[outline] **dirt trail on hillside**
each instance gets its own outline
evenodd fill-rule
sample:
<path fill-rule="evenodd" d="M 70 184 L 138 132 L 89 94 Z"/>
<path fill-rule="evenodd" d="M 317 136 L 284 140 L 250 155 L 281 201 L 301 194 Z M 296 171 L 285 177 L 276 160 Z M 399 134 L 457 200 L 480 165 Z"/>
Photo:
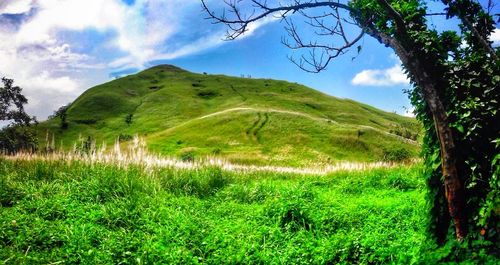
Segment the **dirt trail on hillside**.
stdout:
<path fill-rule="evenodd" d="M 244 111 L 248 111 L 263 112 L 263 113 L 268 112 L 280 113 L 293 115 L 305 117 L 313 120 L 330 122 L 337 123 L 335 121 L 324 118 L 315 117 L 304 113 L 298 112 L 290 111 L 275 109 L 262 109 L 247 107 L 241 107 L 237 108 L 233 108 L 224 110 L 199 117 L 195 118 L 195 120 L 203 119 L 211 117 L 216 116 L 230 112 Z"/>
<path fill-rule="evenodd" d="M 237 108 L 233 108 L 224 110 L 199 117 L 192 120 L 199 120 L 216 116 L 231 112 L 245 111 L 266 112 L 270 112 L 287 114 L 299 116 L 308 118 L 313 120 L 332 123 L 338 125 L 344 125 L 342 124 L 330 119 L 315 117 L 304 113 L 275 109 L 262 109 L 247 107 L 241 107 Z M 347 126 L 354 127 L 352 126 L 368 129 L 374 130 L 392 137 L 398 138 L 398 139 L 411 144 L 417 145 L 419 142 L 385 131 L 381 130 L 371 126 L 363 125 L 349 125 Z M 184 124 L 178 125 L 180 126 Z"/>

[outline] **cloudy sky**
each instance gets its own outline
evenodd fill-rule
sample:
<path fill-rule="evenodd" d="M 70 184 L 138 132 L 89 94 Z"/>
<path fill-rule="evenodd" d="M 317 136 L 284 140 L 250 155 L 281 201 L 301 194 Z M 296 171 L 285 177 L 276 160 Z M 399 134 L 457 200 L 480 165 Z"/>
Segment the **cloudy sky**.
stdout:
<path fill-rule="evenodd" d="M 60 106 L 72 101 L 88 88 L 126 74 L 133 73 L 157 64 L 165 63 L 174 64 L 190 71 L 239 76 L 243 74 L 258 78 L 272 78 L 301 83 L 337 97 L 349 98 L 369 104 L 388 111 L 396 111 L 403 115 L 410 102 L 402 90 L 408 87 L 407 79 L 401 72 L 398 60 L 390 49 L 386 48 L 367 36 L 362 39 L 363 48 L 360 54 L 355 53 L 341 57 L 332 63 L 327 70 L 319 74 L 311 74 L 300 70 L 286 58 L 292 53 L 279 42 L 285 34 L 283 26 L 278 20 L 268 19 L 253 25 L 250 31 L 237 41 L 222 41 L 226 28 L 212 24 L 206 20 L 199 0 L 0 0 L 0 75 L 15 79 L 16 84 L 22 87 L 29 100 L 28 111 L 42 120 Z M 432 18 L 430 22 L 439 26 L 444 23 L 440 18 Z M 500 29 L 491 38 L 500 44 Z M 212 5 L 220 4 L 221 0 L 211 0 Z M 447 28 L 457 27 L 448 22 Z"/>

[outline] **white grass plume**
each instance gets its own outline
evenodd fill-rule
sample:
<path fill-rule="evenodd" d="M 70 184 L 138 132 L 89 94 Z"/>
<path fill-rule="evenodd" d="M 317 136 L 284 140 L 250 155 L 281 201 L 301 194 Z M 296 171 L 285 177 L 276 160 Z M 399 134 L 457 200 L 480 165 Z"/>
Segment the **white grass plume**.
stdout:
<path fill-rule="evenodd" d="M 18 160 L 33 160 L 52 161 L 57 160 L 71 162 L 75 161 L 93 164 L 108 164 L 120 167 L 139 166 L 149 169 L 160 168 L 193 169 L 197 169 L 205 167 L 217 167 L 223 170 L 241 172 L 261 172 L 284 173 L 307 175 L 326 175 L 333 172 L 344 171 L 360 171 L 381 168 L 389 168 L 398 166 L 402 163 L 388 162 L 373 162 L 369 163 L 355 162 L 340 162 L 333 164 L 310 168 L 304 168 L 273 166 L 240 165 L 231 163 L 225 160 L 214 157 L 207 157 L 193 161 L 183 161 L 177 158 L 157 155 L 147 152 L 145 141 L 136 135 L 124 151 L 118 140 L 116 141 L 111 151 L 107 151 L 105 144 L 102 144 L 100 148 L 96 147 L 95 143 L 91 145 L 92 149 L 85 153 L 77 151 L 76 144 L 72 152 L 66 152 L 56 151 L 43 154 L 35 153 L 17 153 L 16 155 L 6 156 L 7 159 Z M 411 164 L 416 163 L 418 159 L 407 162 Z"/>

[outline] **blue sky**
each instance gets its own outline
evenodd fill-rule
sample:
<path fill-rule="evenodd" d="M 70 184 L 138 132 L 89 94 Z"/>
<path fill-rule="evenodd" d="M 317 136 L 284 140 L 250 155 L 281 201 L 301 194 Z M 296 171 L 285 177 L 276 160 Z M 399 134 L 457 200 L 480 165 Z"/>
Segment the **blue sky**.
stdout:
<path fill-rule="evenodd" d="M 282 25 L 278 20 L 268 19 L 253 25 L 249 32 L 236 41 L 223 41 L 225 28 L 205 20 L 206 14 L 202 13 L 200 0 L 0 0 L 0 75 L 12 78 L 22 87 L 29 100 L 28 111 L 42 120 L 60 106 L 70 102 L 90 87 L 111 80 L 116 76 L 132 73 L 160 63 L 173 64 L 194 72 L 204 72 L 237 76 L 250 75 L 254 78 L 272 78 L 301 83 L 331 95 L 343 98 L 349 98 L 372 105 L 387 111 L 395 111 L 403 115 L 410 104 L 402 89 L 409 87 L 393 52 L 368 36 L 364 37 L 360 43 L 363 48 L 359 55 L 354 51 L 333 61 L 326 71 L 316 74 L 306 73 L 290 62 L 287 57 L 293 53 L 281 44 L 281 38 L 286 35 Z M 446 21 L 436 16 L 429 21 L 440 28 L 456 28 L 456 21 Z M 500 43 L 500 29 L 491 38 Z M 221 1 L 211 0 L 210 4 L 217 8 Z M 432 8 L 440 11 L 440 6 L 431 1 Z M 305 36 L 311 36 L 310 32 L 304 31 Z"/>

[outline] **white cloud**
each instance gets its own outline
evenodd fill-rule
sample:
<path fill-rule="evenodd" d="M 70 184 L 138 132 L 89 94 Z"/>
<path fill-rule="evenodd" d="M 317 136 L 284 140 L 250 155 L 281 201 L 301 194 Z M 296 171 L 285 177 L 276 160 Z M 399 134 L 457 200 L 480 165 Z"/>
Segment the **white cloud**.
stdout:
<path fill-rule="evenodd" d="M 208 36 L 203 37 L 194 42 L 184 46 L 174 51 L 155 55 L 151 60 L 168 60 L 173 59 L 187 55 L 194 54 L 198 52 L 218 46 L 222 44 L 226 35 L 226 31 L 221 31 Z M 267 24 L 277 20 L 277 18 L 272 17 L 268 17 L 261 20 L 255 22 L 249 25 L 247 31 L 237 39 L 240 40 L 247 38 L 251 36 L 255 33 L 257 29 Z"/>
<path fill-rule="evenodd" d="M 495 29 L 491 35 L 490 38 L 491 41 L 493 41 L 493 46 L 500 46 L 500 30 L 499 28 L 495 28 Z"/>
<path fill-rule="evenodd" d="M 199 0 L 137 0 L 130 6 L 119 0 L 0 0 L 0 23 L 4 18 L 5 22 L 0 24 L 0 75 L 15 79 L 16 84 L 20 85 L 30 101 L 27 109 L 40 118 L 44 118 L 60 105 L 68 103 L 90 86 L 107 80 L 109 72 L 130 68 L 143 68 L 152 60 L 167 60 L 196 53 L 222 44 L 223 33 L 216 28 L 211 27 L 207 29 L 193 26 L 193 22 L 205 25 L 201 12 Z M 95 42 L 87 40 L 80 41 L 78 35 L 90 30 L 105 36 Z M 263 21 L 254 24 L 244 37 L 252 35 L 253 31 L 269 21 Z M 68 32 L 78 36 L 70 38 L 65 37 Z"/>
<path fill-rule="evenodd" d="M 377 86 L 387 86 L 406 85 L 410 82 L 400 65 L 400 61 L 394 56 L 390 57 L 399 61 L 392 67 L 384 69 L 370 69 L 364 70 L 356 74 L 350 82 L 354 85 Z M 492 34 L 491 33 L 490 39 L 493 43 L 494 46 L 500 46 L 500 29 L 496 28 Z M 467 45 L 465 42 L 461 45 Z M 411 112 L 407 115 L 412 115 Z"/>
<path fill-rule="evenodd" d="M 409 81 L 406 75 L 401 68 L 400 64 L 396 64 L 396 65 L 390 68 L 384 69 L 372 69 L 364 70 L 355 75 L 351 82 L 354 85 L 377 86 L 387 86 L 404 85 L 408 85 Z"/>
<path fill-rule="evenodd" d="M 67 74 L 58 74 L 50 71 L 57 67 L 53 65 L 51 60 L 44 60 L 45 55 L 48 59 L 52 53 L 56 59 L 65 52 L 57 51 L 43 50 L 39 53 L 36 49 L 25 53 L 16 51 L 15 47 L 8 49 L 4 45 L 0 51 L 0 61 L 7 62 L 0 65 L 0 75 L 14 79 L 15 84 L 23 88 L 23 93 L 27 96 L 29 103 L 26 110 L 33 115 L 43 118 L 52 113 L 52 110 L 61 105 L 69 102 L 82 92 L 85 87 L 88 83 L 77 79 Z M 40 58 L 35 57 L 40 54 Z"/>
<path fill-rule="evenodd" d="M 31 9 L 33 0 L 3 0 L 0 4 L 0 14 L 20 14 L 28 12 Z"/>

